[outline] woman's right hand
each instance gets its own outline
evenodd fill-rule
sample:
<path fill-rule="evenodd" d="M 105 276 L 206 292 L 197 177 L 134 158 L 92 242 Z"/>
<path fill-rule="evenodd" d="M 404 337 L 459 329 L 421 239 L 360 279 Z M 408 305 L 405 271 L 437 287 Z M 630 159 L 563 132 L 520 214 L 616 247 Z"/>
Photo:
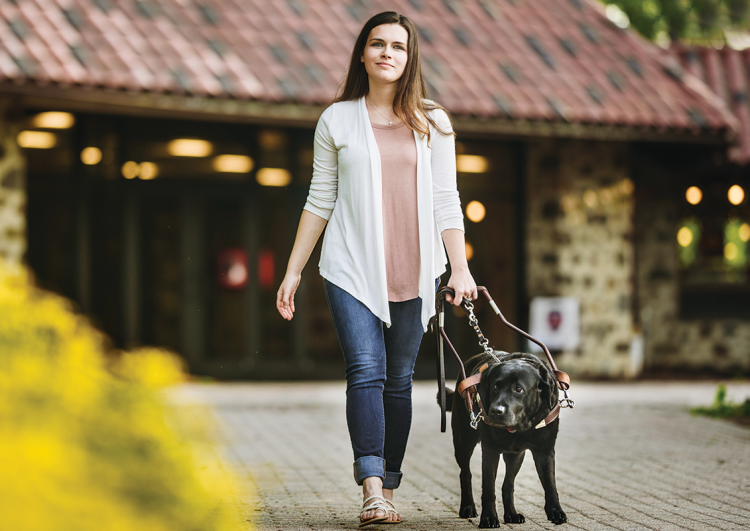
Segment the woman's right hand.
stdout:
<path fill-rule="evenodd" d="M 277 293 L 277 308 L 282 317 L 287 320 L 291 320 L 295 311 L 294 304 L 294 296 L 299 285 L 301 277 L 301 275 L 287 272 Z"/>

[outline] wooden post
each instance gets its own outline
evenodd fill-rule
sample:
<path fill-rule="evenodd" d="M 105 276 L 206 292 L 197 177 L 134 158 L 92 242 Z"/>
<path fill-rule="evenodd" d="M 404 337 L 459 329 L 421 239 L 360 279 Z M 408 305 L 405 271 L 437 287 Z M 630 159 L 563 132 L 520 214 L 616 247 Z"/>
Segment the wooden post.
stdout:
<path fill-rule="evenodd" d="M 181 253 L 182 275 L 182 351 L 192 371 L 198 371 L 205 358 L 206 340 L 206 284 L 207 278 L 205 248 L 205 220 L 204 206 L 200 198 L 192 193 L 186 193 L 182 198 L 182 216 Z"/>

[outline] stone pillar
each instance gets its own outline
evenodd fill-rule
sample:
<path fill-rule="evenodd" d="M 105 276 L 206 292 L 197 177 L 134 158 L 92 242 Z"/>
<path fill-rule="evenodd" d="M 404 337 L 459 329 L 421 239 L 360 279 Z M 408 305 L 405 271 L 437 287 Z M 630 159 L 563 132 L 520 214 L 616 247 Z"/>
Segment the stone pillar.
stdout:
<path fill-rule="evenodd" d="M 642 357 L 637 345 L 633 345 L 634 333 L 632 306 L 634 265 L 633 230 L 633 186 L 628 167 L 629 147 L 623 143 L 559 139 L 544 139 L 528 143 L 527 158 L 526 278 L 528 297 L 547 296 L 570 296 L 578 299 L 581 313 L 581 343 L 578 350 L 560 353 L 557 358 L 559 367 L 570 374 L 600 377 L 634 377 L 642 370 Z"/>
<path fill-rule="evenodd" d="M 7 119 L 8 102 L 0 99 L 0 258 L 9 263 L 21 264 L 26 248 L 26 166 L 25 159 L 17 143 L 16 138 L 18 131 L 17 127 Z"/>

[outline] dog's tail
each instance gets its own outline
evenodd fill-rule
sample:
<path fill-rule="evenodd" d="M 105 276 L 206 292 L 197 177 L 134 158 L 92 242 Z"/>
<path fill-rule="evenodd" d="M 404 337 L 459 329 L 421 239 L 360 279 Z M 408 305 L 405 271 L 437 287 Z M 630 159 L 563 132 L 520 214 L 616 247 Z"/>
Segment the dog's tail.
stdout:
<path fill-rule="evenodd" d="M 446 411 L 452 412 L 453 399 L 454 391 L 447 387 L 445 387 L 446 395 Z M 440 405 L 440 394 L 439 391 L 436 397 L 438 405 Z"/>

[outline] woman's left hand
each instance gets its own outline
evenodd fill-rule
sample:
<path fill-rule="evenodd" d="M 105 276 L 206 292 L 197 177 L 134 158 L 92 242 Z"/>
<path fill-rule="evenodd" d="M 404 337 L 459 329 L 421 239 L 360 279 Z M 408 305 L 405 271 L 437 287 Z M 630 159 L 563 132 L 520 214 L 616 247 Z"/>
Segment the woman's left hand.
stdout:
<path fill-rule="evenodd" d="M 455 291 L 455 297 L 451 297 L 450 295 L 446 295 L 446 300 L 450 303 L 456 306 L 460 306 L 464 298 L 471 300 L 476 300 L 478 296 L 477 287 L 475 282 L 468 268 L 463 269 L 453 270 L 447 285 Z"/>

